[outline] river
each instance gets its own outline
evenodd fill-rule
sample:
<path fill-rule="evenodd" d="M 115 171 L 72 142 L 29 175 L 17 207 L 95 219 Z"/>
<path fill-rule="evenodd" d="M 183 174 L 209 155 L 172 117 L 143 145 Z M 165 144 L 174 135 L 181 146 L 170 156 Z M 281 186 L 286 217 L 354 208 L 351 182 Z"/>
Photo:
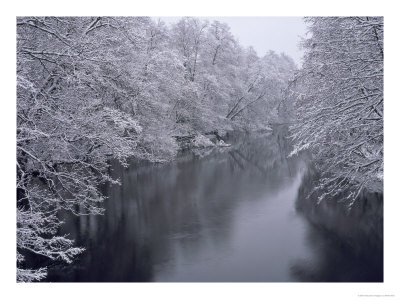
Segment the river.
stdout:
<path fill-rule="evenodd" d="M 50 266 L 47 281 L 110 282 L 139 282 L 146 281 L 169 282 L 254 282 L 345 281 L 383 281 L 383 234 L 382 199 L 378 196 L 358 204 L 350 211 L 338 204 L 327 202 L 318 206 L 306 199 L 303 191 L 311 182 L 308 178 L 308 159 L 304 157 L 286 158 L 290 149 L 285 130 L 277 128 L 272 133 L 252 135 L 237 134 L 229 136 L 227 141 L 231 147 L 190 152 L 180 155 L 176 161 L 167 164 L 133 163 L 126 170 L 117 163 L 113 163 L 111 173 L 114 178 L 119 177 L 122 185 L 106 185 L 102 190 L 109 198 L 104 202 L 105 214 L 101 216 L 67 217 L 61 233 L 69 233 L 77 245 L 85 247 L 86 251 L 70 265 L 57 262 Z"/>

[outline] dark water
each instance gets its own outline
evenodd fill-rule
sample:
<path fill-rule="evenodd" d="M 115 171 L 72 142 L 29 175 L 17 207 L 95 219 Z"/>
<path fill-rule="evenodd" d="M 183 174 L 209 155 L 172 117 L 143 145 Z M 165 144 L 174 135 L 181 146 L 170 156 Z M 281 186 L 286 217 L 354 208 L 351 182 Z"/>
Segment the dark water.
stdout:
<path fill-rule="evenodd" d="M 67 217 L 62 233 L 70 233 L 78 245 L 88 249 L 72 264 L 55 263 L 49 270 L 48 281 L 108 281 L 112 282 L 151 281 L 196 281 L 217 282 L 248 281 L 277 282 L 310 281 L 383 281 L 382 201 L 377 197 L 355 207 L 350 213 L 339 205 L 325 203 L 317 207 L 309 200 L 305 200 L 303 189 L 310 184 L 305 159 L 299 157 L 287 159 L 289 149 L 284 130 L 275 130 L 271 135 L 229 137 L 229 142 L 234 146 L 209 152 L 188 153 L 172 163 L 161 165 L 145 163 L 132 165 L 129 169 L 122 168 L 117 163 L 113 164 L 112 176 L 121 178 L 122 186 L 106 186 L 104 192 L 110 197 L 104 204 L 106 211 L 104 216 Z"/>

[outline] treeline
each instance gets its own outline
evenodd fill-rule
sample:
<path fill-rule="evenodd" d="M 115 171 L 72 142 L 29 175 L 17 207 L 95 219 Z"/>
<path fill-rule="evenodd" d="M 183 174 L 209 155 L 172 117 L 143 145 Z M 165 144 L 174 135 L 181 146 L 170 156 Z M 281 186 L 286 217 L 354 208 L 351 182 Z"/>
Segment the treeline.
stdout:
<path fill-rule="evenodd" d="M 308 38 L 303 41 L 305 52 L 303 65 L 288 89 L 288 98 L 295 99 L 297 122 L 291 129 L 296 146 L 292 154 L 307 149 L 312 152 L 317 168 L 320 173 L 320 180 L 313 189 L 319 196 L 319 200 L 335 197 L 351 206 L 365 192 L 383 193 L 383 26 L 383 17 L 313 17 L 306 19 L 309 33 Z"/>
<path fill-rule="evenodd" d="M 98 189 L 99 184 L 106 182 L 117 182 L 108 176 L 109 159 L 114 158 L 126 165 L 128 157 L 158 162 L 172 160 L 178 150 L 177 137 L 205 134 L 212 131 L 241 130 L 261 130 L 267 128 L 269 122 L 285 119 L 292 109 L 286 101 L 282 106 L 282 91 L 296 66 L 288 56 L 271 52 L 260 58 L 252 48 L 244 49 L 231 34 L 228 25 L 215 21 L 211 23 L 196 18 L 184 18 L 169 27 L 162 22 L 145 17 L 118 18 L 114 17 L 24 17 L 17 20 L 17 281 L 40 280 L 46 276 L 47 268 L 33 269 L 25 259 L 26 255 L 70 261 L 85 249 L 75 247 L 67 236 L 56 236 L 61 222 L 56 214 L 62 209 L 78 215 L 103 213 L 100 204 L 104 198 Z"/>

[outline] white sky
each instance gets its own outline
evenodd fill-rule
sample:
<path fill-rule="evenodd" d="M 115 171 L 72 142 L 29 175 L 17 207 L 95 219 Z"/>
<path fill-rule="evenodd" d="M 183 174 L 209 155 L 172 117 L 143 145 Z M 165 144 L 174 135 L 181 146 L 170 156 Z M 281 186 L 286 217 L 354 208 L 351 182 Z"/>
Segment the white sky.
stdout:
<path fill-rule="evenodd" d="M 301 17 L 200 17 L 202 18 L 212 20 L 217 20 L 226 23 L 230 26 L 232 34 L 238 39 L 241 45 L 245 47 L 252 46 L 257 52 L 260 57 L 270 50 L 280 53 L 283 52 L 292 57 L 299 66 L 300 64 L 302 53 L 298 46 L 300 40 L 300 36 L 304 36 L 306 32 L 306 27 Z M 155 17 L 161 19 L 168 24 L 176 22 L 182 17 Z"/>

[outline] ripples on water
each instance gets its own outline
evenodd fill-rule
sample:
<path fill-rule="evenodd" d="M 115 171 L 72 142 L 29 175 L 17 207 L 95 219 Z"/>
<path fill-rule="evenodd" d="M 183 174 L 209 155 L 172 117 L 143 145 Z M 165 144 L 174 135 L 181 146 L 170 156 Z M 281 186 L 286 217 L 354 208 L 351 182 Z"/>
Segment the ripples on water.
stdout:
<path fill-rule="evenodd" d="M 231 135 L 227 142 L 232 143 L 232 147 L 209 151 L 199 151 L 184 154 L 174 162 L 167 164 L 134 163 L 126 170 L 116 163 L 112 165 L 112 175 L 121 179 L 122 186 L 106 186 L 103 191 L 109 198 L 104 204 L 106 211 L 104 216 L 67 217 L 61 233 L 70 233 L 78 245 L 88 249 L 72 264 L 55 263 L 50 269 L 47 281 L 207 281 L 253 281 L 274 282 L 311 281 L 383 281 L 382 202 L 378 197 L 359 205 L 349 213 L 337 204 L 325 203 L 317 207 L 309 200 L 305 200 L 304 191 L 311 181 L 308 177 L 305 159 L 301 157 L 287 159 L 289 149 L 285 130 L 276 130 L 270 135 Z"/>

